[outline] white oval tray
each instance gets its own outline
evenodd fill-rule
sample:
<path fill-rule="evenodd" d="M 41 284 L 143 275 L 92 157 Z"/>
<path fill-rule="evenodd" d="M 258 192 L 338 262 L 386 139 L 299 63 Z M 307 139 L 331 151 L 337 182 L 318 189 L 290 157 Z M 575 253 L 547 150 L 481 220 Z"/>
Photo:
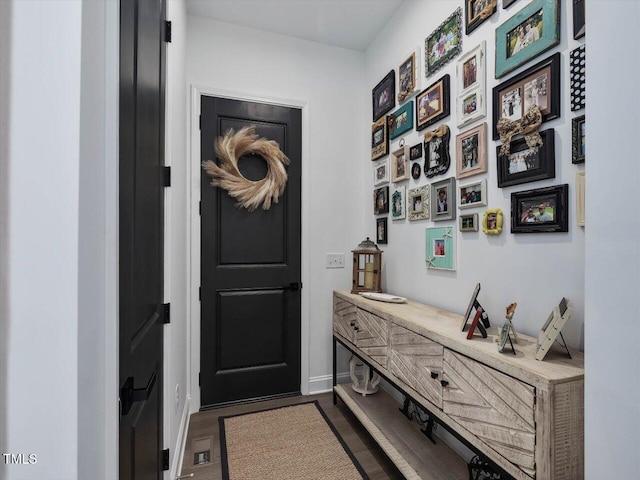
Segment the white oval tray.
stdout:
<path fill-rule="evenodd" d="M 359 294 L 364 297 L 374 300 L 379 301 L 391 303 L 404 303 L 408 300 L 404 297 L 382 293 L 370 292 L 360 292 Z"/>

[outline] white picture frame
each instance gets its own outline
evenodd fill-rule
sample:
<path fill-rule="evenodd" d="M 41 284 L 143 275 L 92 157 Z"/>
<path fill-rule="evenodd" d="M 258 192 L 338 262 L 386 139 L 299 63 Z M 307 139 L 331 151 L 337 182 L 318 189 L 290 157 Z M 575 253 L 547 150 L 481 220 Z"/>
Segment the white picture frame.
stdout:
<path fill-rule="evenodd" d="M 396 186 L 393 190 L 390 196 L 390 207 L 392 220 L 401 220 L 406 218 L 406 188 L 403 184 L 403 186 Z"/>
<path fill-rule="evenodd" d="M 462 127 L 476 121 L 486 116 L 486 41 L 482 41 L 479 45 L 459 59 L 457 65 L 457 126 Z"/>
<path fill-rule="evenodd" d="M 473 208 L 487 205 L 487 192 L 486 179 L 483 179 L 460 185 L 458 185 L 457 197 L 458 209 L 464 209 Z"/>
<path fill-rule="evenodd" d="M 374 186 L 382 185 L 389 182 L 389 159 L 385 157 L 385 159 L 374 162 L 373 166 Z"/>
<path fill-rule="evenodd" d="M 552 311 L 547 320 L 541 329 L 537 340 L 535 360 L 542 361 L 555 342 L 562 329 L 575 310 L 568 306 L 568 301 L 564 297 L 558 306 L 554 306 Z"/>

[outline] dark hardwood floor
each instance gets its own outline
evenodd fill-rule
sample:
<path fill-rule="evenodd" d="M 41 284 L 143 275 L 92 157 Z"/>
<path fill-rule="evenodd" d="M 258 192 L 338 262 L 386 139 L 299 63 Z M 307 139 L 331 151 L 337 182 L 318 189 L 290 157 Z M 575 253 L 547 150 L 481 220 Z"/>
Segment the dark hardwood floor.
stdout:
<path fill-rule="evenodd" d="M 193 474 L 192 480 L 218 480 L 222 478 L 221 470 L 220 447 L 218 420 L 219 416 L 233 415 L 277 407 L 318 400 L 320 405 L 332 422 L 371 480 L 400 480 L 404 478 L 351 413 L 339 399 L 337 406 L 333 405 L 331 392 L 318 395 L 300 396 L 241 405 L 217 409 L 196 413 L 191 416 L 181 475 Z M 196 451 L 200 452 L 211 447 L 210 462 L 200 465 L 194 465 Z M 263 479 L 267 480 L 287 480 L 285 479 Z"/>

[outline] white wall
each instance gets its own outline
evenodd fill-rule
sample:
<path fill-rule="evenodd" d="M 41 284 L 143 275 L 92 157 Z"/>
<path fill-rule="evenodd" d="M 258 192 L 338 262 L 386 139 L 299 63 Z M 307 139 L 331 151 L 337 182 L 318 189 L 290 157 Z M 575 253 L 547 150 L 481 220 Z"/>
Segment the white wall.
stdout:
<path fill-rule="evenodd" d="M 167 44 L 166 123 L 166 149 L 165 164 L 171 166 L 172 178 L 171 188 L 166 189 L 165 261 L 165 301 L 171 303 L 171 323 L 165 326 L 164 371 L 164 446 L 170 449 L 170 471 L 166 474 L 171 478 L 175 478 L 181 458 L 182 437 L 186 431 L 186 423 L 188 419 L 187 387 L 187 271 L 188 259 L 187 236 L 188 227 L 187 176 L 187 110 L 188 90 L 186 86 L 186 6 L 184 0 L 172 0 L 167 3 L 167 17 L 172 23 L 172 42 Z"/>
<path fill-rule="evenodd" d="M 5 466 L 8 479 L 25 479 L 76 478 L 78 471 L 78 376 L 79 190 L 82 5 L 78 2 L 46 1 L 12 2 L 11 23 L 9 130 L 9 257 L 8 274 L 9 296 L 7 353 L 8 373 L 5 386 L 7 443 L 3 445 L 3 452 L 37 454 L 39 463 L 32 465 Z"/>
<path fill-rule="evenodd" d="M 329 252 L 348 252 L 362 240 L 362 213 L 352 208 L 364 194 L 359 180 L 360 166 L 367 154 L 367 143 L 361 144 L 368 127 L 358 120 L 364 116 L 367 94 L 362 87 L 364 61 L 361 53 L 191 16 L 188 20 L 187 81 L 191 84 L 254 96 L 293 100 L 306 103 L 303 113 L 303 194 L 303 329 L 307 327 L 309 344 L 302 344 L 303 375 L 311 378 L 311 391 L 329 388 L 331 367 L 331 291 L 335 288 L 350 288 L 350 269 L 325 270 L 325 255 Z M 199 395 L 197 384 L 199 337 L 199 311 L 194 310 L 191 317 L 196 335 L 192 338 L 194 401 Z M 192 178 L 194 193 L 199 196 L 199 158 L 190 158 L 195 174 Z M 193 217 L 197 222 L 197 210 Z"/>
<path fill-rule="evenodd" d="M 590 1 L 587 11 L 588 46 L 587 50 L 588 92 L 587 114 L 588 122 L 588 139 L 586 223 L 587 227 L 586 256 L 586 330 L 585 341 L 586 363 L 586 382 L 585 391 L 586 475 L 587 479 L 637 478 L 640 471 L 640 402 L 640 357 L 637 352 L 640 327 L 637 316 L 640 305 L 640 214 L 634 202 L 625 200 L 630 192 L 635 192 L 640 181 L 640 166 L 638 162 L 637 141 L 640 130 L 640 95 L 637 87 L 640 74 L 640 43 L 635 30 L 640 18 L 640 3 L 625 1 Z M 612 48 L 613 45 L 625 45 L 624 49 Z M 613 197 L 615 210 L 611 208 Z"/>
<path fill-rule="evenodd" d="M 495 141 L 488 141 L 488 173 L 462 179 L 461 183 L 487 178 L 488 207 L 466 210 L 462 213 L 478 213 L 480 221 L 485 208 L 499 208 L 504 212 L 505 225 L 500 236 L 487 236 L 482 231 L 462 234 L 458 229 L 458 222 L 394 221 L 389 217 L 388 245 L 383 246 L 383 288 L 387 291 L 458 313 L 464 313 L 475 284 L 480 281 L 482 288 L 479 299 L 495 325 L 502 325 L 506 306 L 512 302 L 519 302 L 514 321 L 517 330 L 535 336 L 555 304 L 565 295 L 576 311 L 563 332 L 571 347 L 582 347 L 584 316 L 584 229 L 576 226 L 575 218 L 574 186 L 577 167 L 571 163 L 571 119 L 577 115 L 570 111 L 567 74 L 570 50 L 580 45 L 567 33 L 571 30 L 571 2 L 561 2 L 561 44 L 512 73 L 517 73 L 557 51 L 563 52 L 561 58 L 561 118 L 545 123 L 542 128 L 555 128 L 556 158 L 556 178 L 502 189 L 497 188 Z M 366 51 L 366 72 L 362 88 L 367 91 L 378 83 L 390 69 L 395 69 L 420 44 L 421 63 L 424 67 L 424 40 L 459 6 L 464 9 L 464 1 L 434 1 L 425 2 L 404 2 Z M 403 182 L 407 189 L 455 176 L 455 138 L 458 133 L 486 121 L 490 133 L 492 126 L 492 88 L 510 76 L 495 80 L 495 29 L 529 3 L 522 1 L 503 11 L 500 1 L 496 14 L 470 34 L 463 37 L 463 54 L 486 40 L 487 117 L 459 130 L 456 125 L 456 59 L 427 79 L 421 70 L 422 88 L 426 88 L 445 74 L 449 74 L 451 81 L 451 116 L 421 132 L 412 131 L 404 135 L 408 147 L 421 142 L 424 132 L 446 123 L 451 131 L 450 148 L 452 163 L 448 173 L 429 179 L 423 175 L 420 179 Z M 569 233 L 535 234 L 509 234 L 510 196 L 513 192 L 569 183 Z M 425 227 L 455 225 L 457 241 L 456 272 L 430 270 L 425 267 Z M 362 161 L 359 175 L 365 190 L 360 201 L 365 220 L 365 232 L 373 237 L 375 229 L 375 218 L 372 211 L 371 193 L 374 187 L 371 162 Z M 371 104 L 361 121 L 371 123 Z M 390 152 L 398 148 L 399 138 L 391 141 Z"/>

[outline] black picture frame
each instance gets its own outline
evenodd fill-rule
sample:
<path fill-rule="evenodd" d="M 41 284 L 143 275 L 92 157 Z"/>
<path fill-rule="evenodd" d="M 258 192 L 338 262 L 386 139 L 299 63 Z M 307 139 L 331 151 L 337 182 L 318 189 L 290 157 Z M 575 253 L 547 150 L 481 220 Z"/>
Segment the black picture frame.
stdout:
<path fill-rule="evenodd" d="M 485 21 L 489 19 L 497 10 L 497 0 L 465 0 L 465 33 L 468 35 L 481 25 Z"/>
<path fill-rule="evenodd" d="M 554 128 L 539 132 L 544 144 L 536 149 L 529 148 L 524 138 L 517 139 L 511 142 L 509 155 L 500 155 L 500 146 L 496 147 L 497 165 L 497 181 L 500 188 L 552 178 L 555 178 L 555 135 Z"/>
<path fill-rule="evenodd" d="M 371 160 L 374 161 L 389 154 L 389 141 L 387 117 L 385 115 L 377 121 L 373 123 L 371 137 Z"/>
<path fill-rule="evenodd" d="M 388 244 L 388 221 L 387 217 L 376 218 L 376 244 Z"/>
<path fill-rule="evenodd" d="M 568 196 L 568 184 L 511 193 L 511 233 L 537 233 L 568 232 L 569 219 Z M 544 220 L 537 220 L 543 215 L 548 215 Z M 537 216 L 533 211 L 538 210 Z M 529 216 L 533 213 L 534 219 Z"/>
<path fill-rule="evenodd" d="M 502 8 L 505 9 L 513 5 L 517 0 L 502 0 Z"/>
<path fill-rule="evenodd" d="M 382 187 L 374 189 L 373 194 L 374 211 L 374 215 L 384 214 L 389 213 L 389 185 Z"/>
<path fill-rule="evenodd" d="M 431 178 L 435 176 L 445 174 L 449 169 L 451 163 L 449 150 L 450 138 L 450 130 L 448 126 L 444 124 L 445 133 L 439 136 L 435 135 L 427 142 L 425 135 L 424 148 L 424 153 L 425 161 L 423 169 L 427 178 Z M 441 127 L 435 130 L 438 131 Z"/>
<path fill-rule="evenodd" d="M 391 70 L 372 90 L 372 100 L 373 122 L 377 121 L 382 116 L 392 110 L 395 106 L 395 71 Z"/>
<path fill-rule="evenodd" d="M 583 109 L 586 107 L 586 82 L 585 78 L 586 74 L 586 45 L 582 45 L 570 52 L 570 66 L 569 70 L 570 80 L 571 111 L 575 111 Z"/>
<path fill-rule="evenodd" d="M 420 131 L 450 115 L 450 75 L 446 74 L 421 92 L 416 96 L 415 107 L 415 126 L 417 131 Z M 435 108 L 433 105 L 437 98 L 438 103 Z"/>
<path fill-rule="evenodd" d="M 517 120 L 522 117 L 530 104 L 537 103 L 541 109 L 543 123 L 561 116 L 560 79 L 560 51 L 541 61 L 519 74 L 501 83 L 493 88 L 493 140 L 499 140 L 499 134 L 497 128 L 498 121 L 503 117 L 503 111 L 509 119 L 509 112 L 511 112 L 511 120 Z M 539 97 L 537 101 L 533 100 L 533 93 Z M 543 96 L 538 92 L 543 91 Z M 509 110 L 507 106 L 507 100 L 509 104 Z"/>
<path fill-rule="evenodd" d="M 585 146 L 586 136 L 585 132 L 586 126 L 585 119 L 585 115 L 580 115 L 582 116 L 572 119 L 572 164 L 580 164 L 585 162 Z"/>
<path fill-rule="evenodd" d="M 461 331 L 464 332 L 470 316 L 472 310 L 476 304 L 478 295 L 482 285 L 478 282 L 475 287 L 470 300 L 467 307 L 465 315 L 463 319 L 463 323 L 461 325 Z"/>
<path fill-rule="evenodd" d="M 586 32 L 586 19 L 585 12 L 586 0 L 573 0 L 573 38 L 578 39 L 584 37 Z"/>
<path fill-rule="evenodd" d="M 411 169 L 411 174 L 412 178 L 416 180 L 420 178 L 422 173 L 422 168 L 419 162 L 416 162 L 412 164 Z"/>
<path fill-rule="evenodd" d="M 422 142 L 410 147 L 409 156 L 410 160 L 416 160 L 421 158 L 423 153 L 423 146 Z"/>

